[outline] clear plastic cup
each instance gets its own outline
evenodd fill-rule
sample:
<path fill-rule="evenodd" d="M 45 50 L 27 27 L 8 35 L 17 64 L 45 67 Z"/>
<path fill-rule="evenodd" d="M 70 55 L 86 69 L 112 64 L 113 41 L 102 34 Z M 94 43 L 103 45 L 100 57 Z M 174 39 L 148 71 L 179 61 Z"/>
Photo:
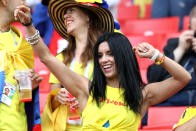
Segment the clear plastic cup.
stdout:
<path fill-rule="evenodd" d="M 68 109 L 68 116 L 69 120 L 77 120 L 81 118 L 80 115 L 80 109 L 78 108 L 76 109 Z"/>
<path fill-rule="evenodd" d="M 76 120 L 80 119 L 80 109 L 78 108 L 75 109 L 74 107 L 73 109 L 69 103 L 68 116 L 69 120 Z M 74 96 L 72 96 L 68 91 L 68 95 L 70 99 L 74 98 Z"/>
<path fill-rule="evenodd" d="M 31 80 L 29 76 L 29 69 L 25 69 L 23 70 L 16 70 L 15 73 L 15 79 L 18 80 L 19 86 L 19 92 L 20 100 L 21 102 L 25 102 L 32 101 L 32 85 Z"/>

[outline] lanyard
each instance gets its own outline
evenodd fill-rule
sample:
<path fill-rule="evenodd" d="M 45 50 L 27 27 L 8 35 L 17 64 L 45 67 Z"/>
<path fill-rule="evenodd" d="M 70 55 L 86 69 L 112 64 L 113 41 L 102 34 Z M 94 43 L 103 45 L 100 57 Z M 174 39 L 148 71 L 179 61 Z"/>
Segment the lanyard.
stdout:
<path fill-rule="evenodd" d="M 17 46 L 17 41 L 14 33 L 11 28 L 11 32 L 15 42 L 15 46 Z"/>
<path fill-rule="evenodd" d="M 189 58 L 184 66 L 185 69 L 187 69 L 188 65 L 190 62 L 190 58 Z"/>
<path fill-rule="evenodd" d="M 84 77 L 85 76 L 87 79 L 88 77 L 90 65 L 90 60 L 89 60 L 85 69 Z M 74 57 L 70 64 L 70 68 L 73 72 L 74 70 L 74 66 L 75 60 Z"/>

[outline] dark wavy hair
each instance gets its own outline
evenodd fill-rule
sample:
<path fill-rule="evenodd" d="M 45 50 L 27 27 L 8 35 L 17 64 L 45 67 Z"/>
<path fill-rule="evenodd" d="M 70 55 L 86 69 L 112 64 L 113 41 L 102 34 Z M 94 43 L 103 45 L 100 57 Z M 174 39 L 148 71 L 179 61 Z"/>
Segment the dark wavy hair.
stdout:
<path fill-rule="evenodd" d="M 98 50 L 99 46 L 101 43 L 106 41 L 109 45 L 110 51 L 111 51 L 115 61 L 117 72 L 117 79 L 119 79 L 119 86 L 120 88 L 124 88 L 124 99 L 125 105 L 129 107 L 131 109 L 136 113 L 140 113 L 141 111 L 141 105 L 143 98 L 142 93 L 142 89 L 144 85 L 140 73 L 139 68 L 135 54 L 132 49 L 132 46 L 127 38 L 123 35 L 119 33 L 113 33 L 104 33 L 97 41 L 94 48 L 94 65 L 93 80 L 90 86 L 90 93 L 93 97 L 93 101 L 94 99 L 99 107 L 100 107 L 100 100 L 102 99 L 106 99 L 106 85 L 107 85 L 105 76 L 102 71 L 99 64 Z"/>

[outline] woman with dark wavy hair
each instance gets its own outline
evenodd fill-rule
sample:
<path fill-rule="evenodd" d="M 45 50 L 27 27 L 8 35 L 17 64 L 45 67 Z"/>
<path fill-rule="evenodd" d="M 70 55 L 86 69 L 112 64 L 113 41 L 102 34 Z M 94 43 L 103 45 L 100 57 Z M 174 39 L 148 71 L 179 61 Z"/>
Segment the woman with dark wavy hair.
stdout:
<path fill-rule="evenodd" d="M 119 33 L 104 33 L 98 40 L 94 48 L 94 66 L 93 79 L 92 83 L 85 77 L 77 74 L 73 72 L 66 66 L 52 55 L 41 39 L 37 38 L 36 44 L 31 44 L 34 50 L 40 59 L 59 80 L 66 89 L 74 96 L 78 99 L 83 120 L 82 127 L 83 130 L 95 129 L 98 130 L 111 129 L 122 130 L 131 130 L 135 131 L 138 129 L 141 118 L 143 117 L 148 107 L 161 102 L 177 92 L 185 86 L 190 81 L 191 77 L 189 73 L 181 66 L 155 49 L 149 43 L 142 43 L 133 49 L 128 39 L 123 35 Z M 160 65 L 168 71 L 172 77 L 160 82 L 144 85 L 141 78 L 135 53 L 140 57 L 149 58 L 154 61 L 158 65 Z M 35 28 L 27 27 L 28 37 L 33 34 L 32 29 L 35 33 Z"/>
<path fill-rule="evenodd" d="M 123 34 L 117 33 L 104 33 L 97 41 L 94 48 L 94 64 L 93 79 L 92 84 L 89 79 L 83 76 L 77 74 L 70 70 L 66 65 L 61 62 L 51 54 L 47 47 L 40 38 L 39 35 L 33 25 L 26 26 L 28 38 L 35 52 L 40 59 L 58 79 L 61 83 L 72 95 L 78 99 L 83 120 L 82 127 L 83 130 L 120 130 L 135 131 L 138 129 L 141 119 L 144 115 L 148 107 L 161 102 L 177 92 L 185 86 L 191 79 L 190 74 L 181 66 L 155 49 L 148 43 L 142 43 L 133 49 L 129 41 Z M 158 65 L 160 65 L 168 71 L 172 77 L 160 82 L 144 85 L 141 78 L 135 53 L 140 57 L 148 58 L 155 62 Z M 27 23 L 30 21 L 28 11 L 25 7 L 18 7 L 17 10 L 16 15 L 22 23 Z"/>
<path fill-rule="evenodd" d="M 98 105 L 100 104 L 100 99 L 106 99 L 106 85 L 108 85 L 108 83 L 112 83 L 112 87 L 122 88 L 125 90 L 123 94 L 125 101 L 125 106 L 126 104 L 129 108 L 134 110 L 134 112 L 140 113 L 141 108 L 142 94 L 142 89 L 144 86 L 139 70 L 139 68 L 136 57 L 133 51 L 131 51 L 132 47 L 127 38 L 123 35 L 114 33 L 112 34 L 106 33 L 108 34 L 106 34 L 99 38 L 94 48 L 94 67 L 93 80 L 90 88 L 90 92 L 94 95 L 92 95 L 94 100 L 95 99 Z M 113 63 L 103 61 L 102 63 L 101 58 L 104 55 L 98 51 L 103 42 L 107 42 L 109 47 L 109 51 L 107 55 L 109 55 L 113 57 Z M 110 75 L 106 75 L 110 73 L 110 69 L 115 75 L 110 78 Z M 112 68 L 116 68 L 113 71 Z"/>

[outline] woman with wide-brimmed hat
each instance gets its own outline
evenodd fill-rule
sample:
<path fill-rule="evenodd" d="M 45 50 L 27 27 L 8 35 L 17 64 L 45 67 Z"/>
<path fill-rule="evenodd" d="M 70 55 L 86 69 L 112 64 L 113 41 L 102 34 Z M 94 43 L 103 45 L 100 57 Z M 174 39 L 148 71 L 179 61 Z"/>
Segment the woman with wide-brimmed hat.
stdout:
<path fill-rule="evenodd" d="M 107 10 L 108 6 L 105 0 L 49 0 L 48 11 L 53 24 L 57 32 L 65 39 L 69 42 L 68 47 L 59 54 L 58 53 L 57 58 L 63 62 L 64 64 L 68 65 L 71 70 L 92 80 L 93 60 L 93 48 L 96 41 L 99 36 L 104 32 L 113 32 L 115 24 L 112 15 L 108 9 Z M 79 110 L 77 107 L 79 102 L 69 94 L 65 89 L 66 88 L 61 88 L 61 84 L 52 73 L 50 76 L 51 91 L 47 99 L 47 102 L 44 111 L 42 115 L 42 130 L 52 131 L 55 130 L 80 130 L 81 126 L 81 119 Z M 26 28 L 31 28 L 30 26 Z"/>
<path fill-rule="evenodd" d="M 68 67 L 53 56 L 52 56 L 47 47 L 39 37 L 39 35 L 31 24 L 27 29 L 28 39 L 37 55 L 40 59 L 59 80 L 64 87 L 74 96 L 78 99 L 80 109 L 82 113 L 83 122 L 82 125 L 82 130 L 94 131 L 113 130 L 134 131 L 138 130 L 139 124 L 141 119 L 144 115 L 148 107 L 163 101 L 180 90 L 191 80 L 191 76 L 185 69 L 175 62 L 147 43 L 142 43 L 133 48 L 127 38 L 120 33 L 109 32 L 103 34 L 97 41 L 94 48 L 94 60 L 93 79 L 92 83 L 87 78 L 72 71 Z M 135 53 L 144 58 L 149 58 L 158 65 L 160 65 L 170 73 L 171 78 L 160 82 L 145 85 L 142 81 Z M 30 20 L 27 7 L 19 6 L 16 11 L 16 15 L 20 20 L 22 22 L 28 23 Z M 60 126 L 63 122 L 58 121 Z M 73 22 L 69 20 L 68 24 Z M 69 30 L 71 33 L 71 26 Z"/>

